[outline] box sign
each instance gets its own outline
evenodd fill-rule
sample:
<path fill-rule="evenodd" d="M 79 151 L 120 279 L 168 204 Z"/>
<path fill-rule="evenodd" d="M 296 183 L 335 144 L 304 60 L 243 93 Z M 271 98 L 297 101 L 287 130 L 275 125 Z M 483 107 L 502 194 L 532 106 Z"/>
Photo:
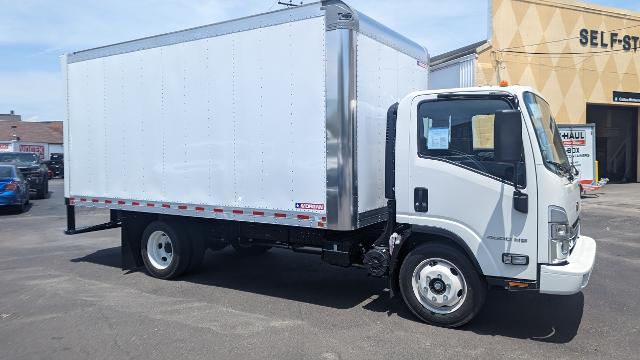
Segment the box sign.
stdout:
<path fill-rule="evenodd" d="M 24 152 L 37 153 L 40 157 L 43 161 L 45 157 L 45 149 L 44 145 L 36 145 L 24 144 L 20 144 L 19 146 L 19 150 L 20 152 Z"/>
<path fill-rule="evenodd" d="M 586 124 L 582 125 L 558 125 L 560 132 L 564 147 L 570 162 L 576 167 L 579 172 L 578 180 L 583 181 L 595 182 L 595 130 L 595 124 Z"/>
<path fill-rule="evenodd" d="M 623 92 L 615 91 L 613 93 L 613 102 L 626 103 L 640 103 L 640 93 Z"/>

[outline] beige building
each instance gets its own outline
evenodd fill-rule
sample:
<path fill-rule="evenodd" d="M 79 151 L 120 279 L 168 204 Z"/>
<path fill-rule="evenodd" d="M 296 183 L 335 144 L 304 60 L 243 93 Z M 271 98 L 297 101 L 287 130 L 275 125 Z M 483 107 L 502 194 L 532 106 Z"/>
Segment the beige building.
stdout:
<path fill-rule="evenodd" d="M 638 131 L 640 96 L 640 13 L 565 0 L 490 0 L 488 40 L 432 58 L 432 88 L 496 85 L 505 80 L 510 84 L 532 86 L 541 92 L 549 102 L 558 124 L 576 124 L 593 123 L 596 127 L 596 150 L 602 176 L 618 182 L 638 182 L 640 166 Z"/>

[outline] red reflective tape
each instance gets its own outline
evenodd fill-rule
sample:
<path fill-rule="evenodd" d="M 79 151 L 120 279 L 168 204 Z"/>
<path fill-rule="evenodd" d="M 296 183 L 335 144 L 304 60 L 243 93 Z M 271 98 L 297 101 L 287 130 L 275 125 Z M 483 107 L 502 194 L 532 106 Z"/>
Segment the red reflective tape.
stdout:
<path fill-rule="evenodd" d="M 147 203 L 146 206 L 149 207 L 155 207 L 155 204 L 153 203 Z"/>
<path fill-rule="evenodd" d="M 162 204 L 162 207 L 165 208 L 170 208 L 171 207 L 170 204 Z"/>
<path fill-rule="evenodd" d="M 308 215 L 297 215 L 297 218 L 300 220 L 309 220 L 310 218 L 310 216 Z"/>
<path fill-rule="evenodd" d="M 99 201 L 99 199 L 95 199 L 95 198 L 91 200 L 93 203 L 98 203 Z"/>
<path fill-rule="evenodd" d="M 324 222 L 326 222 L 327 218 L 326 217 L 322 217 L 321 220 Z"/>
<path fill-rule="evenodd" d="M 233 210 L 232 213 L 235 214 L 243 214 L 243 210 Z"/>
<path fill-rule="evenodd" d="M 105 204 L 111 204 L 112 202 L 112 200 L 105 200 L 105 202 L 104 200 Z"/>
<path fill-rule="evenodd" d="M 80 200 L 81 202 L 85 202 L 88 200 L 85 198 L 81 198 Z"/>
<path fill-rule="evenodd" d="M 216 208 L 212 210 L 216 213 L 223 213 L 224 211 L 225 210 L 218 208 Z"/>
<path fill-rule="evenodd" d="M 263 216 L 266 214 L 262 211 L 253 211 L 253 215 L 256 216 Z"/>
<path fill-rule="evenodd" d="M 188 207 L 185 205 L 180 205 L 179 204 L 178 209 L 182 210 L 186 210 Z"/>
<path fill-rule="evenodd" d="M 202 207 L 195 207 L 195 210 L 200 212 L 206 210 Z"/>
<path fill-rule="evenodd" d="M 139 202 L 135 202 L 135 201 L 130 204 L 133 206 L 138 206 L 141 204 Z"/>
<path fill-rule="evenodd" d="M 274 217 L 279 218 L 286 218 L 286 214 L 282 213 L 274 213 Z"/>
<path fill-rule="evenodd" d="M 120 199 L 117 203 L 120 205 L 124 205 L 125 203 L 125 201 L 121 200 Z"/>

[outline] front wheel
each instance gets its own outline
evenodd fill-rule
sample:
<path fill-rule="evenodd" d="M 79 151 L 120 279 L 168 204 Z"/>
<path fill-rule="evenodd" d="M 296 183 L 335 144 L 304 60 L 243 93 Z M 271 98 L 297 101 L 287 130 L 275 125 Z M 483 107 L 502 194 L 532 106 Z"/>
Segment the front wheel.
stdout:
<path fill-rule="evenodd" d="M 23 203 L 19 205 L 16 205 L 15 207 L 15 211 L 17 214 L 21 214 L 25 212 L 26 210 L 26 205 L 27 204 Z"/>
<path fill-rule="evenodd" d="M 405 258 L 400 269 L 399 278 L 400 291 L 405 302 L 411 311 L 418 317 L 427 323 L 434 325 L 453 328 L 464 325 L 475 317 L 484 303 L 486 295 L 486 284 L 478 273 L 473 265 L 463 253 L 454 247 L 435 243 L 430 243 L 415 247 Z"/>

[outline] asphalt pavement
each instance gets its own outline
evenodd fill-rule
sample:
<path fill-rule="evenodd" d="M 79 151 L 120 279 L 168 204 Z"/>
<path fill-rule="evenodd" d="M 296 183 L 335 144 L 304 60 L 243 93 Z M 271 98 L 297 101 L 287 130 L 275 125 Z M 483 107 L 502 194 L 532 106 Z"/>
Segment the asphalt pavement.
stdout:
<path fill-rule="evenodd" d="M 0 209 L 0 359 L 367 359 L 493 359 L 502 358 L 537 359 L 639 359 L 640 353 L 640 184 L 610 185 L 583 201 L 582 232 L 597 239 L 598 251 L 594 273 L 585 292 L 570 296 L 551 296 L 528 292 L 490 291 L 484 310 L 474 321 L 460 329 L 445 329 L 426 325 L 417 321 L 398 299 L 389 299 L 386 280 L 369 277 L 360 269 L 344 269 L 323 264 L 318 257 L 276 250 L 254 258 L 242 258 L 229 249 L 207 254 L 204 265 L 193 274 L 171 282 L 151 278 L 142 271 L 121 271 L 120 265 L 119 229 L 72 236 L 64 236 L 65 218 L 61 180 L 52 180 L 50 198 L 33 201 L 29 211 L 21 215 Z M 105 210 L 83 209 L 77 212 L 79 226 L 107 221 L 109 214 Z"/>

